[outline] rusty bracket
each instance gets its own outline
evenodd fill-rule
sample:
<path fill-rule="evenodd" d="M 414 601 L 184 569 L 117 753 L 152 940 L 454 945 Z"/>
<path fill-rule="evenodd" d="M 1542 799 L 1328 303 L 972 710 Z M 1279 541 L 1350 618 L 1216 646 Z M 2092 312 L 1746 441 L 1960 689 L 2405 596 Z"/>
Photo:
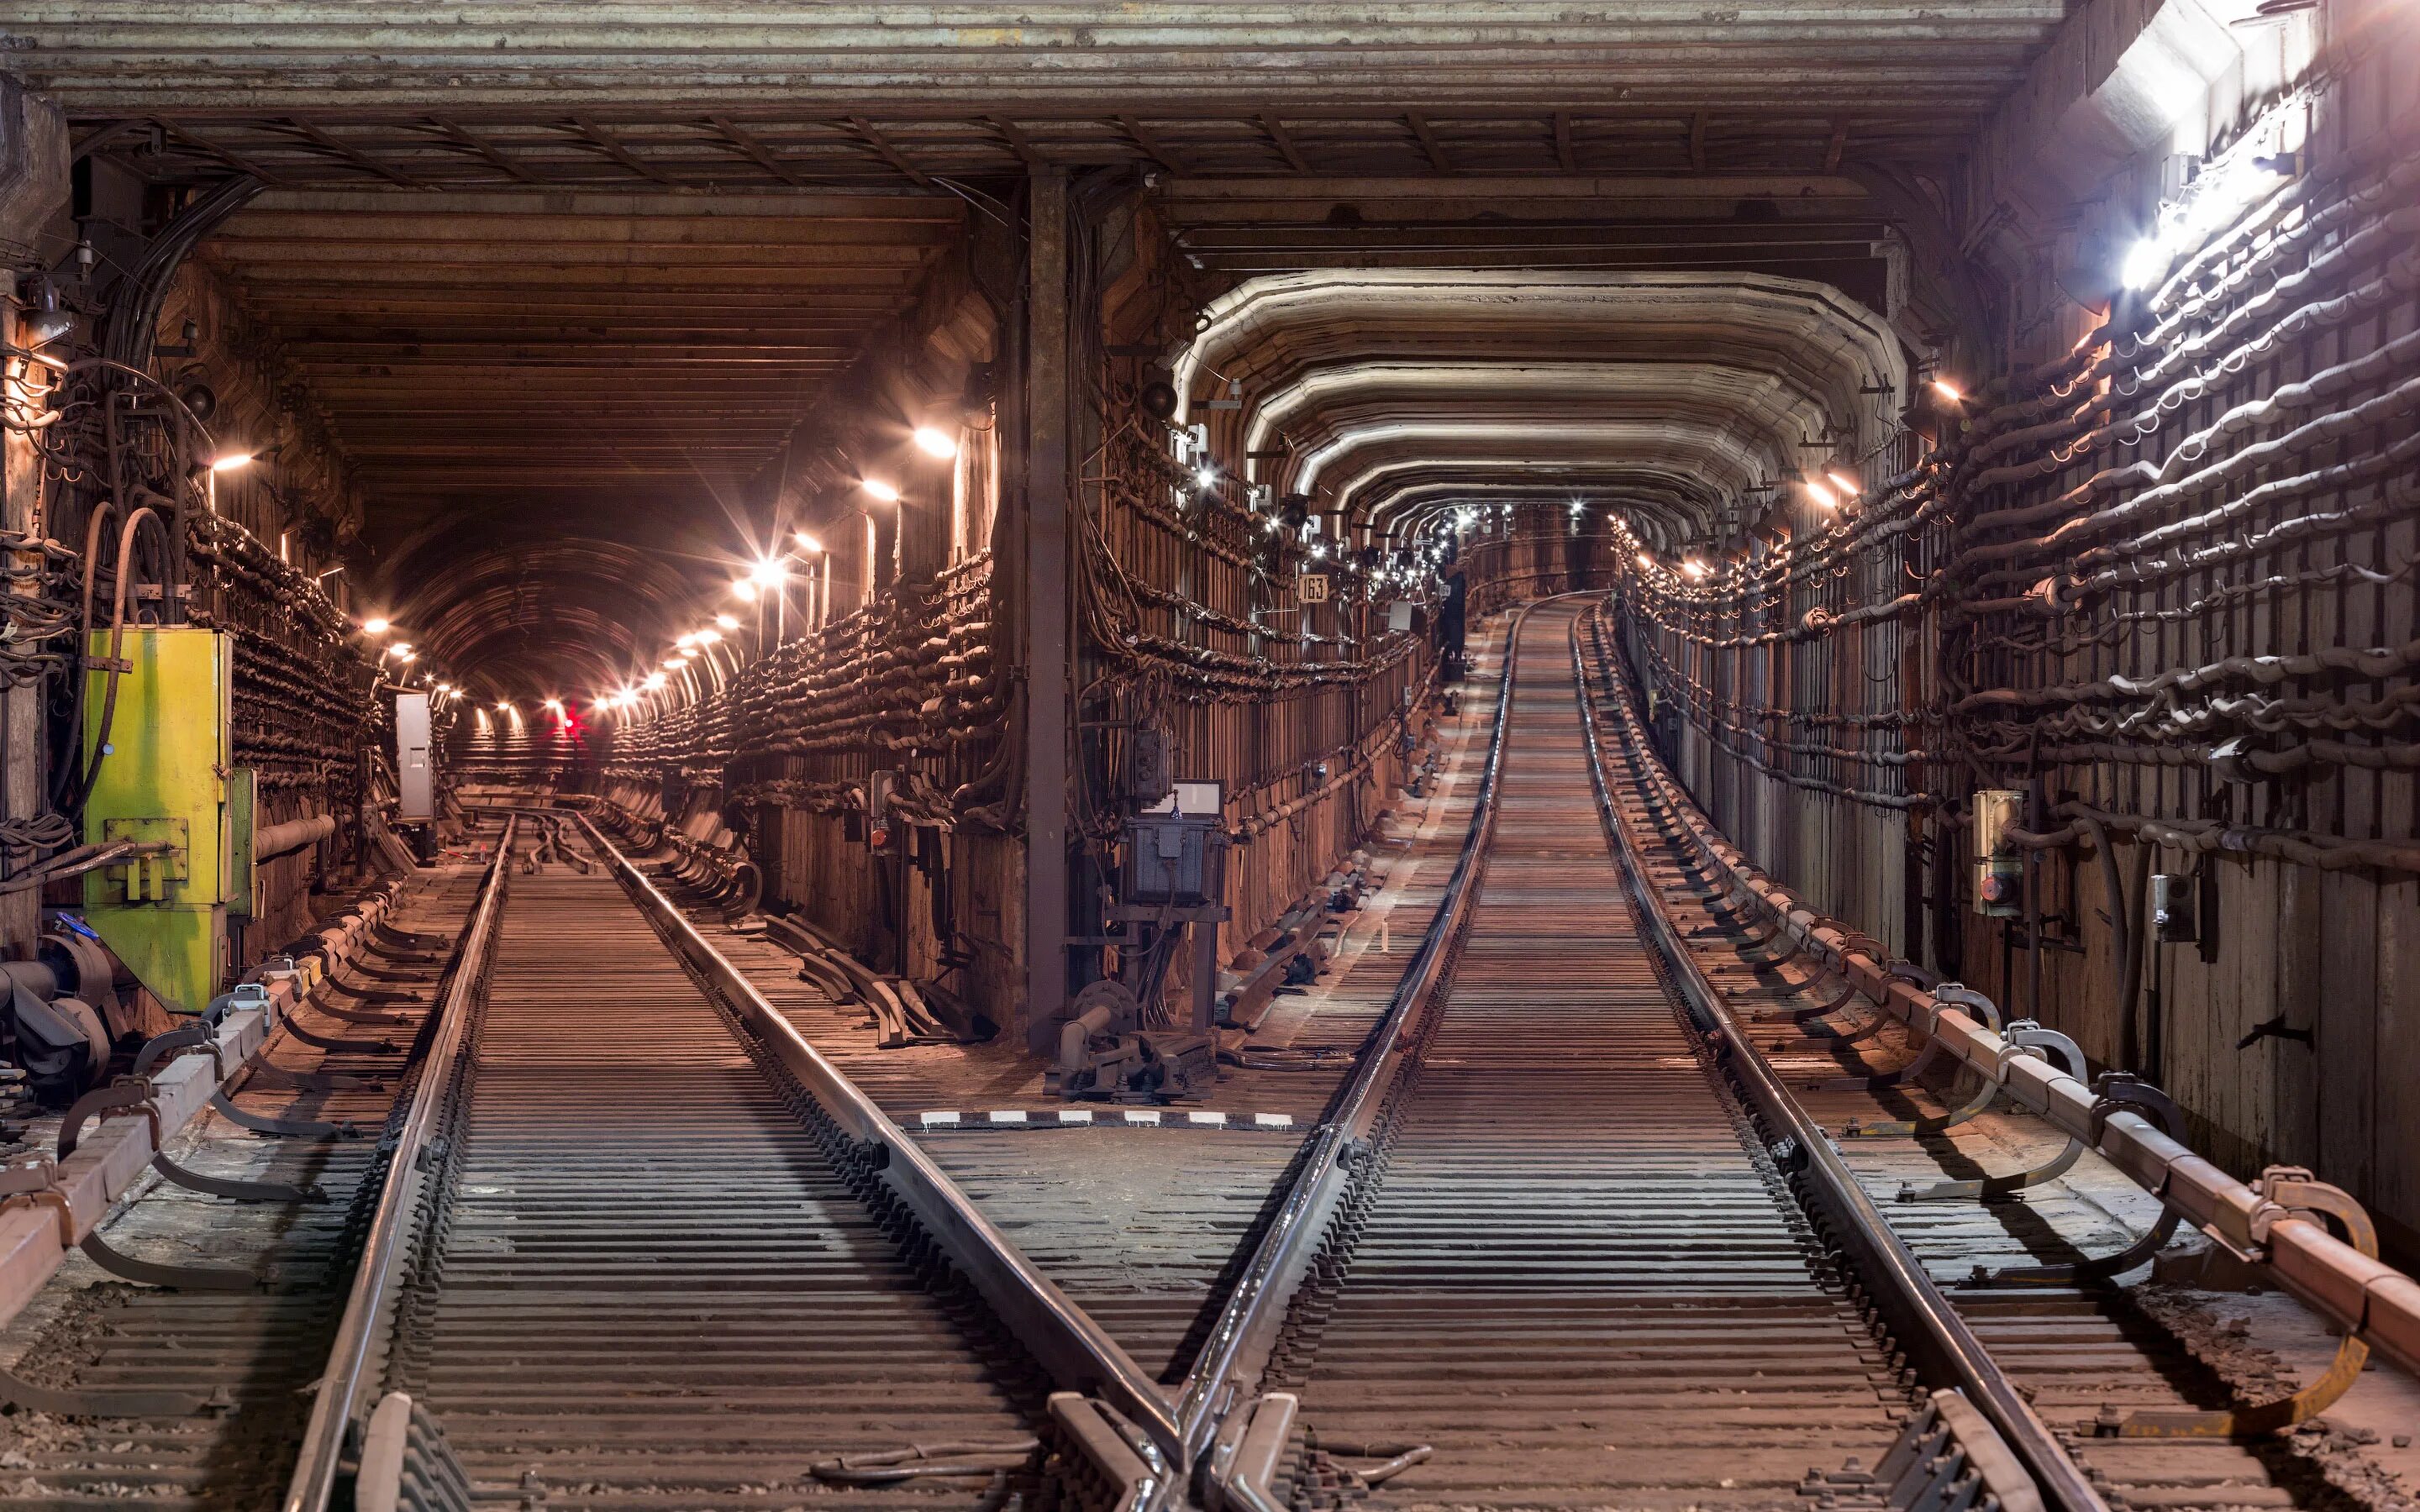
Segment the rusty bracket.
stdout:
<path fill-rule="evenodd" d="M 1900 1201 L 1969 1199 L 1991 1200 L 2055 1179 L 2071 1169 L 2086 1149 L 2084 1142 L 2071 1135 L 2060 1152 L 2038 1166 L 2007 1176 L 1967 1180 L 1943 1180 L 1923 1189 L 1905 1182 L 1897 1196 Z M 2020 1057 L 2048 1061 L 2046 1051 L 2055 1051 L 2068 1074 L 2081 1078 L 2086 1072 L 2086 1059 L 2072 1040 L 2028 1018 L 2012 1021 L 2002 1031 L 2005 1041 L 1995 1060 L 1994 1083 L 2005 1084 L 2010 1061 Z"/>
<path fill-rule="evenodd" d="M 75 1222 L 68 1196 L 55 1185 L 56 1167 L 50 1156 L 36 1154 L 12 1160 L 0 1167 L 0 1211 L 47 1205 L 54 1210 L 61 1232 L 60 1240 L 62 1250 L 73 1247 L 76 1242 Z"/>
<path fill-rule="evenodd" d="M 2354 1331 L 2347 1330 L 2328 1368 L 2307 1385 L 2285 1396 L 2252 1406 L 2199 1412 L 2138 1410 L 2120 1416 L 2114 1408 L 2104 1408 L 2094 1427 L 2098 1436 L 2131 1438 L 2239 1438 L 2273 1434 L 2304 1423 L 2325 1412 L 2359 1380 L 2369 1355 L 2369 1347 Z M 2270 1166 L 2252 1187 L 2266 1201 L 2253 1218 L 2254 1238 L 2265 1245 L 2270 1226 L 2287 1216 L 2328 1224 L 2351 1247 L 2373 1260 L 2378 1255 L 2377 1231 L 2366 1211 L 2350 1195 L 2299 1166 Z"/>
<path fill-rule="evenodd" d="M 2005 1285 L 2065 1285 L 2113 1277 L 2147 1262 L 2172 1239 L 2182 1219 L 2175 1208 L 2164 1203 L 2160 1216 L 2151 1227 L 2124 1248 L 2109 1256 L 2066 1263 L 2004 1268 L 1995 1273 L 1978 1265 L 1965 1285 L 1976 1287 Z M 2173 1140 L 2180 1136 L 2183 1116 L 2164 1091 L 2128 1072 L 2105 1072 L 2093 1084 L 2096 1097 L 2087 1123 L 2091 1145 L 2097 1149 L 2108 1118 L 2120 1111 L 2144 1118 Z"/>

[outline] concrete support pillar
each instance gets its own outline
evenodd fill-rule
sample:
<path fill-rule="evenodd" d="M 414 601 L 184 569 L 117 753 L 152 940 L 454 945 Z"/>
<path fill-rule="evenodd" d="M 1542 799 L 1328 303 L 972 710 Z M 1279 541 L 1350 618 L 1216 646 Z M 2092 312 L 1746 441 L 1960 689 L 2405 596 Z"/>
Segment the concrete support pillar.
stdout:
<path fill-rule="evenodd" d="M 1066 999 L 1068 910 L 1067 808 L 1072 727 L 1069 558 L 1071 393 L 1069 368 L 1068 180 L 1063 170 L 1040 169 L 1030 183 L 1025 394 L 1025 524 L 1021 534 L 1026 684 L 1026 846 L 1025 866 L 1026 1026 L 1030 1048 L 1047 1054 L 1056 1046 L 1049 1021 Z"/>

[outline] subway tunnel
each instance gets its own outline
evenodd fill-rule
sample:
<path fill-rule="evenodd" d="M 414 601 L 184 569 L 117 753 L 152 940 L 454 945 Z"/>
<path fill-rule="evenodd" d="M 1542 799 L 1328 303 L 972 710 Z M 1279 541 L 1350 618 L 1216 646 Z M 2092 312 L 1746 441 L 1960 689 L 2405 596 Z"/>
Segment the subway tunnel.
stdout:
<path fill-rule="evenodd" d="M 1317 1512 L 1354 1507 L 2393 1512 L 2420 1501 L 2420 20 L 2409 0 L 2029 0 L 1355 6 L 163 5 L 17 0 L 0 8 L 0 260 L 7 262 L 0 666 L 0 1506 Z"/>

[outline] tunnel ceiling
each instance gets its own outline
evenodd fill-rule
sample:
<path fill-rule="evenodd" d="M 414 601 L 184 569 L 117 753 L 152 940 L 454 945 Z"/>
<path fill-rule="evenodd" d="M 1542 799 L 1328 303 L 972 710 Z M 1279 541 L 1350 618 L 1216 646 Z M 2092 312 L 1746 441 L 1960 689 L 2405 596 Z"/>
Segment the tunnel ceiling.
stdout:
<path fill-rule="evenodd" d="M 543 624 L 575 661 L 630 631 L 605 638 L 570 610 L 583 601 L 628 623 L 697 595 L 633 594 L 627 555 L 642 552 L 703 581 L 718 581 L 749 535 L 737 504 L 742 486 L 772 458 L 798 417 L 914 295 L 931 261 L 957 237 L 964 203 L 950 195 L 906 190 L 729 194 L 274 191 L 258 197 L 201 246 L 309 391 L 372 504 L 367 542 L 374 593 L 452 668 L 494 678 L 538 676 Z M 554 574 L 554 588 L 481 598 L 487 557 L 500 554 L 524 585 Z M 434 619 L 422 605 L 448 581 L 466 594 L 466 607 Z M 559 537 L 578 549 L 537 549 Z"/>
<path fill-rule="evenodd" d="M 1888 216 L 1869 187 L 1946 175 L 2070 13 L 2073 0 L 1974 0 L 1952 7 L 1852 0 L 1722 8 L 1651 2 L 1576 12 L 1558 0 L 1450 0 L 1390 13 L 1339 6 L 928 7 L 510 4 L 445 10 L 312 3 L 139 9 L 90 0 L 27 0 L 0 32 L 11 69 L 68 109 L 80 149 L 160 185 L 200 185 L 249 174 L 268 189 L 202 249 L 294 361 L 364 486 L 373 591 L 412 609 L 457 668 L 558 681 L 624 664 L 674 629 L 626 586 L 638 561 L 711 584 L 748 535 L 736 496 L 871 333 L 898 313 L 989 191 L 1037 165 L 1129 165 L 1151 177 L 1160 222 L 1193 266 L 1233 283 L 1351 277 L 1249 337 L 1244 363 L 1322 484 L 1383 519 L 1461 493 L 1575 489 L 1625 501 L 1659 538 L 1702 532 L 1729 496 L 1786 471 L 1800 438 L 1860 424 L 1858 382 L 1897 382 L 1898 348 L 1780 328 L 1889 304 Z M 1370 300 L 1368 275 L 1437 276 L 1577 279 L 1555 297 L 1471 301 L 1401 286 Z M 1754 286 L 1750 312 L 1653 318 L 1631 277 L 1698 277 L 1710 305 Z M 453 578 L 465 599 L 440 611 L 429 585 Z M 550 671 L 547 636 L 577 644 Z"/>
<path fill-rule="evenodd" d="M 1387 270 L 1302 271 L 1247 280 L 1210 305 L 1203 331 L 1174 365 L 1180 393 L 1196 398 L 1213 378 L 1237 381 L 1256 401 L 1245 430 L 1246 450 L 1288 454 L 1251 464 L 1281 492 L 1306 492 L 1384 532 L 1468 497 L 1585 497 L 1620 507 L 1646 537 L 1665 545 L 1713 534 L 1730 503 L 1792 481 L 1807 465 L 1863 455 L 1886 436 L 1907 377 L 1900 344 L 1881 316 L 1828 285 L 1746 272 Z"/>
<path fill-rule="evenodd" d="M 1944 162 L 2019 77 L 2070 8 L 2069 0 L 1820 0 L 1718 8 L 1660 1 L 1577 10 L 1557 0 L 1451 0 L 1387 11 L 1338 5 L 940 6 L 624 4 L 594 8 L 521 2 L 465 8 L 373 8 L 331 3 L 133 8 L 93 0 L 26 0 L 0 40 L 26 80 L 163 171 L 213 176 L 233 167 L 289 185 L 536 183 L 584 186 L 824 183 L 1019 172 L 1031 162 L 1140 162 L 1177 173 L 1657 172 L 1773 166 L 1816 169 L 1846 151 Z"/>

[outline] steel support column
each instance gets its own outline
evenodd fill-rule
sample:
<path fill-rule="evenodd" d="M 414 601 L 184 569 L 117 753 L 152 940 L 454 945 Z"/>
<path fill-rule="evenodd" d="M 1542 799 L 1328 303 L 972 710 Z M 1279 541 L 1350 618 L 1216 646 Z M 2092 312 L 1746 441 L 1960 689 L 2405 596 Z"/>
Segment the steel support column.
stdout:
<path fill-rule="evenodd" d="M 1047 1054 L 1056 1046 L 1051 1019 L 1066 998 L 1068 752 L 1071 733 L 1069 548 L 1068 180 L 1063 170 L 1041 169 L 1030 180 L 1025 394 L 1026 458 L 1023 583 L 1026 685 L 1026 849 L 1025 859 L 1026 1030 L 1030 1048 Z"/>

